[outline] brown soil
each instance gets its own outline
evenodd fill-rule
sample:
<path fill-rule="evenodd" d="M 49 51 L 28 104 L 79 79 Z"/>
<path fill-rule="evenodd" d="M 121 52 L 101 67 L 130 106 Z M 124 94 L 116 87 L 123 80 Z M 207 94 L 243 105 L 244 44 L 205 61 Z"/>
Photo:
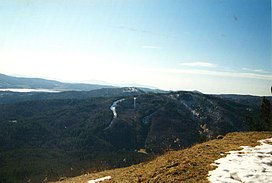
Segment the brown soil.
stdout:
<path fill-rule="evenodd" d="M 177 151 L 170 151 L 163 155 L 158 157 L 151 161 L 124 168 L 120 168 L 96 173 L 82 175 L 77 177 L 65 179 L 59 182 L 62 183 L 85 183 L 89 180 L 95 179 L 107 176 L 111 176 L 113 178 L 109 181 L 102 182 L 129 183 L 147 182 L 152 183 L 163 182 L 167 183 L 172 182 L 193 182 L 191 183 L 200 182 L 208 182 L 207 177 L 209 171 L 214 169 L 215 167 L 210 165 L 216 160 L 226 155 L 226 153 L 232 150 L 236 150 L 240 149 L 240 146 L 255 146 L 259 144 L 257 141 L 261 139 L 272 138 L 272 132 L 239 132 L 227 134 L 223 139 L 216 139 L 200 144 L 198 144 L 186 149 Z"/>

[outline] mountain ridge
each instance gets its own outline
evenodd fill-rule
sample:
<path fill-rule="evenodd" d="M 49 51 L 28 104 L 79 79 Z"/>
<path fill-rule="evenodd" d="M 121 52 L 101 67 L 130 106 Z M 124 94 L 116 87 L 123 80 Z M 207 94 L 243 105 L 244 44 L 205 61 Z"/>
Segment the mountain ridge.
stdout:
<path fill-rule="evenodd" d="M 0 73 L 0 88 L 17 88 L 38 89 L 49 89 L 63 91 L 72 91 L 70 90 L 77 91 L 86 91 L 104 88 L 114 88 L 114 86 L 108 85 L 91 84 L 79 83 L 65 83 L 58 81 L 45 79 L 39 78 L 18 77 L 16 77 L 5 75 Z"/>

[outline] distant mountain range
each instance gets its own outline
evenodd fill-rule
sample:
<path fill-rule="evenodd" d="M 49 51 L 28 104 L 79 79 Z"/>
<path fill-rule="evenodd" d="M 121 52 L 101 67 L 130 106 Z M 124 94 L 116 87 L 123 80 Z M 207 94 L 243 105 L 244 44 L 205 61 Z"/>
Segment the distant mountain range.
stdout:
<path fill-rule="evenodd" d="M 5 75 L 0 73 L 0 91 L 6 89 L 18 89 L 17 91 L 20 89 L 36 89 L 37 91 L 48 90 L 48 93 L 50 90 L 55 91 L 62 91 L 60 92 L 67 91 L 89 91 L 103 89 L 107 89 L 103 91 L 104 90 L 98 91 L 99 95 L 105 96 L 102 94 L 109 93 L 113 93 L 111 92 L 115 91 L 110 89 L 119 88 L 137 88 L 145 92 L 161 93 L 165 93 L 166 91 L 151 87 L 151 88 L 141 85 L 129 85 L 130 87 L 123 86 L 119 87 L 110 85 L 90 84 L 82 83 L 65 83 L 53 80 L 49 80 L 40 78 L 34 78 L 16 77 Z M 92 95 L 93 97 L 93 94 L 89 94 Z"/>
<path fill-rule="evenodd" d="M 0 88 L 9 88 L 26 89 L 24 88 L 31 89 L 46 89 L 62 91 L 87 91 L 99 89 L 104 88 L 114 88 L 114 86 L 106 85 L 91 84 L 77 83 L 65 83 L 57 81 L 37 78 L 32 78 L 14 77 L 2 74 L 0 74 Z"/>

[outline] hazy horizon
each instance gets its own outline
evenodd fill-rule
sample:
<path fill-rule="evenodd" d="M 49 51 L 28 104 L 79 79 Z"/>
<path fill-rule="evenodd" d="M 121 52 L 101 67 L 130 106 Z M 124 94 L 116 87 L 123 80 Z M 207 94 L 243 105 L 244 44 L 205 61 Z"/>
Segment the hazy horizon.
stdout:
<path fill-rule="evenodd" d="M 214 95 L 221 94 L 226 94 L 243 95 L 262 96 L 271 96 L 271 94 L 266 95 L 262 95 L 246 93 L 238 93 L 218 92 L 206 92 L 199 90 L 193 89 L 195 90 L 189 90 L 177 89 L 173 90 L 169 89 L 164 89 L 152 86 L 143 85 L 138 83 L 133 83 L 119 84 L 109 83 L 102 81 L 68 81 L 51 78 L 34 77 L 25 75 L 7 75 L 9 76 L 21 78 L 40 79 L 51 80 L 65 83 L 76 84 L 86 84 L 103 85 L 111 87 L 130 87 L 143 88 L 147 88 L 156 90 L 160 90 L 168 92 L 175 91 L 183 91 L 200 92 L 204 94 L 216 94 Z M 28 88 L 22 89 L 10 88 L 6 88 L 4 89 L 0 89 L 0 91 L 6 91 L 25 92 L 29 92 L 33 91 L 42 92 L 61 92 L 61 89 L 60 91 L 52 89 L 46 89 L 40 88 L 34 89 Z M 1 74 L 3 74 L 4 73 L 0 73 Z"/>
<path fill-rule="evenodd" d="M 103 82 L 113 85 L 137 84 L 159 88 L 165 90 L 197 90 L 204 93 L 219 94 L 246 94 L 266 96 L 271 95 L 270 88 L 272 84 L 271 35 L 271 0 L 211 0 L 203 1 L 199 0 L 147 1 L 139 0 L 135 1 L 115 0 L 68 1 L 58 0 L 14 1 L 0 0 L 0 73 L 8 75 L 52 79 L 64 82 L 79 82 L 88 83 L 92 81 Z"/>

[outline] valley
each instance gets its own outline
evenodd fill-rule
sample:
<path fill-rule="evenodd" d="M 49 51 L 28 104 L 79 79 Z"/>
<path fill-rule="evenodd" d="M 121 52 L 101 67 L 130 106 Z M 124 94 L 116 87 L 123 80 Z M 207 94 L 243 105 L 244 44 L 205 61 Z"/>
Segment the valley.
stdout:
<path fill-rule="evenodd" d="M 0 182 L 37 182 L 58 180 L 62 177 L 71 177 L 87 173 L 129 166 L 154 159 L 158 155 L 164 154 L 170 151 L 183 149 L 202 142 L 215 138 L 219 135 L 224 135 L 230 132 L 249 131 L 248 117 L 254 118 L 259 112 L 262 101 L 262 97 L 252 96 L 228 95 L 209 95 L 198 92 L 182 91 L 168 92 L 146 91 L 133 87 L 124 87 L 122 88 L 102 88 L 97 90 L 85 91 L 45 92 L 22 92 L 0 91 Z M 272 97 L 267 97 L 270 101 Z"/>

